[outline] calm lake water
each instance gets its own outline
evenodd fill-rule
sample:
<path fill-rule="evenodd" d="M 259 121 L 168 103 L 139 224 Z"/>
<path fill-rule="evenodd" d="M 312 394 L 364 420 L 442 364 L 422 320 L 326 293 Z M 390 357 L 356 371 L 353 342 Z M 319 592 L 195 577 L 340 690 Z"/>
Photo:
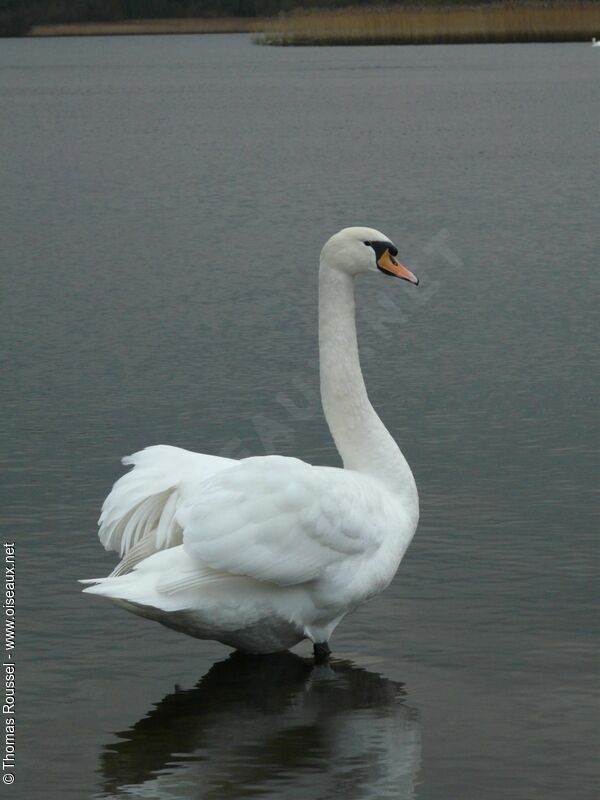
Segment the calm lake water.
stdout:
<path fill-rule="evenodd" d="M 583 44 L 496 46 L 267 49 L 239 36 L 0 40 L 2 275 L 4 538 L 17 541 L 18 767 L 11 797 L 51 800 L 91 798 L 415 798 L 419 800 L 585 800 L 600 796 L 597 661 L 597 524 L 593 470 L 595 420 L 593 296 L 597 274 L 600 53 Z M 375 225 L 397 241 L 401 259 L 422 278 L 419 290 L 379 277 L 358 287 L 364 368 L 372 401 L 410 459 L 420 490 L 423 517 L 414 542 L 389 590 L 343 622 L 331 641 L 338 660 L 316 670 L 300 654 L 244 660 L 218 644 L 185 638 L 81 593 L 76 579 L 105 575 L 116 561 L 96 539 L 95 524 L 102 500 L 121 471 L 119 457 L 156 442 L 237 456 L 275 451 L 321 464 L 339 463 L 317 402 L 316 288 L 318 252 L 328 235 L 349 224 Z"/>

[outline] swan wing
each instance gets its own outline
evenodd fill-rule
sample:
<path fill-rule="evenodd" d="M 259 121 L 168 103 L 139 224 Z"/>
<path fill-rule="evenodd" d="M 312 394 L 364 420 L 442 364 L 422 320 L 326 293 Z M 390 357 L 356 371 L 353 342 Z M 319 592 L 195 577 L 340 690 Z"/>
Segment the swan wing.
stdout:
<path fill-rule="evenodd" d="M 180 448 L 164 445 L 152 446 L 126 457 L 122 460 L 125 465 L 132 465 L 133 469 L 117 481 L 103 505 L 99 522 L 99 539 L 106 549 L 118 552 L 122 560 L 113 574 L 118 575 L 129 571 L 140 561 L 156 552 L 182 543 L 182 531 L 176 519 L 176 510 L 185 495 L 208 477 L 238 462 L 232 459 L 190 452 Z"/>
<path fill-rule="evenodd" d="M 387 530 L 383 493 L 377 482 L 363 475 L 340 469 L 312 466 L 297 459 L 277 456 L 267 456 L 246 459 L 204 481 L 199 496 L 180 505 L 176 518 L 183 531 L 184 549 L 191 558 L 216 570 L 282 585 L 292 585 L 319 579 L 331 565 L 356 558 L 357 565 L 381 546 Z"/>

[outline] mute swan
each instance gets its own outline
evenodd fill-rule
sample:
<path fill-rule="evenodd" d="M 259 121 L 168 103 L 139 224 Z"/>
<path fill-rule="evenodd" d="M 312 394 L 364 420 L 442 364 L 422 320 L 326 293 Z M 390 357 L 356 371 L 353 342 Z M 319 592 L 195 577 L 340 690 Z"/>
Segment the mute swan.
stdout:
<path fill-rule="evenodd" d="M 341 230 L 326 242 L 320 256 L 319 289 L 319 334 L 321 397 L 325 415 L 344 467 L 316 467 L 295 458 L 272 455 L 237 460 L 191 452 L 166 445 L 151 446 L 122 460 L 135 468 L 118 480 L 103 504 L 98 533 L 104 548 L 117 551 L 122 559 L 110 576 L 89 581 L 85 592 L 104 596 L 130 611 L 196 638 L 216 640 L 248 653 L 268 653 L 287 649 L 306 638 L 313 642 L 316 661 L 328 658 L 331 633 L 345 615 L 389 585 L 414 534 L 418 520 L 418 493 L 407 461 L 369 402 L 359 363 L 355 321 L 354 278 L 358 273 L 381 271 L 417 285 L 418 279 L 396 260 L 397 249 L 387 237 L 372 228 L 354 227 Z"/>
<path fill-rule="evenodd" d="M 600 47 L 600 41 L 596 40 L 595 36 L 592 40 L 592 46 L 596 47 Z"/>

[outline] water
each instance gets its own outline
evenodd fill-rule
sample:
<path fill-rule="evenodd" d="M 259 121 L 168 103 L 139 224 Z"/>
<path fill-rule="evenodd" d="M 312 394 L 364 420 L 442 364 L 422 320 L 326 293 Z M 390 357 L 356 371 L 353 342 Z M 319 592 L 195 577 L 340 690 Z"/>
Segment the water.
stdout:
<path fill-rule="evenodd" d="M 272 49 L 254 47 L 246 36 L 1 41 L 3 310 L 4 537 L 17 540 L 18 614 L 18 766 L 13 798 L 189 798 L 262 797 L 361 798 L 581 800 L 598 796 L 597 621 L 594 611 L 593 357 L 597 341 L 591 318 L 597 263 L 599 54 L 582 44 L 554 45 Z M 366 380 L 375 406 L 404 449 L 420 487 L 423 521 L 395 580 L 387 592 L 344 621 L 331 642 L 340 661 L 314 672 L 298 655 L 242 664 L 221 645 L 187 639 L 80 593 L 76 579 L 107 574 L 115 560 L 95 539 L 95 520 L 124 454 L 161 442 L 219 454 L 281 452 L 321 464 L 338 464 L 316 397 L 316 260 L 324 239 L 349 223 L 375 225 L 396 240 L 402 260 L 422 277 L 418 291 L 380 276 L 359 286 L 360 334 Z"/>

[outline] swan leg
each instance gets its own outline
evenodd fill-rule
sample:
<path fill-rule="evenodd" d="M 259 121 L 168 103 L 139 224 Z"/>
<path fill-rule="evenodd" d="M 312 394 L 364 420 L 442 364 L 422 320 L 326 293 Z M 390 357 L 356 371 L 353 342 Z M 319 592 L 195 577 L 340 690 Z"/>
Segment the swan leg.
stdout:
<path fill-rule="evenodd" d="M 319 643 L 314 643 L 313 651 L 314 653 L 314 660 L 316 664 L 322 664 L 328 662 L 331 651 L 329 647 L 327 642 L 321 642 Z"/>

